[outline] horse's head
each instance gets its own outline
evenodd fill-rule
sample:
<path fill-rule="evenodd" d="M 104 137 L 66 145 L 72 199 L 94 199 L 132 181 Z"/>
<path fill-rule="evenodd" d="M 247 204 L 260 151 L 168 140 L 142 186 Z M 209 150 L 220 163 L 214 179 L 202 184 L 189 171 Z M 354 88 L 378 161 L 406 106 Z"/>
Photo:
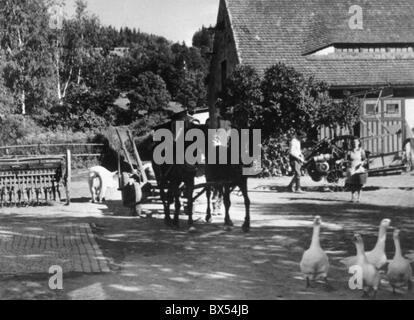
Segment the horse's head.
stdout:
<path fill-rule="evenodd" d="M 139 142 L 139 149 L 140 153 L 145 152 L 148 156 L 148 151 L 153 152 L 158 145 L 162 143 L 161 141 L 156 141 L 154 138 L 157 130 L 165 130 L 171 133 L 173 139 L 172 142 L 174 146 L 179 139 L 183 139 L 186 146 L 192 142 L 185 141 L 185 136 L 188 131 L 192 129 L 199 129 L 206 133 L 205 126 L 201 124 L 196 120 L 191 117 L 187 116 L 186 117 L 169 121 L 161 124 L 154 127 L 152 131 L 144 137 L 138 138 Z M 152 153 L 151 155 L 151 159 L 145 159 L 149 161 L 152 159 Z"/>

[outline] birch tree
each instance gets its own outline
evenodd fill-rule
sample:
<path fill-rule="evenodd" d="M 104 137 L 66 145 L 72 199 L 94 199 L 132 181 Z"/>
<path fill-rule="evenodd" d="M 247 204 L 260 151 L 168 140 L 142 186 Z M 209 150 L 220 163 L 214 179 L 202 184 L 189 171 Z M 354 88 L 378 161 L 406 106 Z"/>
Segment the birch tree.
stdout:
<path fill-rule="evenodd" d="M 38 105 L 43 103 L 50 85 L 53 72 L 51 67 L 52 65 L 52 53 L 50 49 L 48 25 L 49 21 L 49 17 L 46 3 L 40 0 L 0 0 L 0 47 L 5 59 L 3 74 L 5 84 L 14 94 L 19 102 L 20 110 L 21 114 L 25 115 L 29 111 L 28 108 L 33 109 Z"/>
<path fill-rule="evenodd" d="M 55 30 L 56 43 L 55 54 L 55 62 L 57 78 L 57 96 L 61 105 L 67 96 L 68 91 L 71 87 L 81 85 L 84 77 L 86 60 L 95 54 L 99 54 L 99 44 L 98 37 L 100 29 L 100 24 L 97 16 L 89 15 L 86 10 L 87 6 L 85 1 L 81 0 L 77 0 L 75 4 L 76 8 L 75 16 L 69 19 L 64 19 L 62 25 L 62 30 Z"/>

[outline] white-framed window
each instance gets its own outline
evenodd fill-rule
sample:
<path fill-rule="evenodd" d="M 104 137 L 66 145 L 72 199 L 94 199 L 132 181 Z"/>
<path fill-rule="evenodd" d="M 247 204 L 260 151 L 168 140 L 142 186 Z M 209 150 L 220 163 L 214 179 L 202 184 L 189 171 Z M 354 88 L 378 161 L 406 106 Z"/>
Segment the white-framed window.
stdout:
<path fill-rule="evenodd" d="M 366 117 L 374 117 L 379 114 L 379 105 L 377 105 L 377 101 L 375 100 L 364 101 L 364 110 L 363 115 Z"/>
<path fill-rule="evenodd" d="M 401 100 L 385 100 L 384 103 L 384 116 L 387 117 L 401 117 L 402 113 L 402 104 Z"/>

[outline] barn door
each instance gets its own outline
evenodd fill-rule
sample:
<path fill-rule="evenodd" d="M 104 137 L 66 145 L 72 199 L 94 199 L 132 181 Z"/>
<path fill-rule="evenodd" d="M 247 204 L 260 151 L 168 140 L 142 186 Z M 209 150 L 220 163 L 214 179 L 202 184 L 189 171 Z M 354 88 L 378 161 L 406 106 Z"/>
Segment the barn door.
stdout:
<path fill-rule="evenodd" d="M 385 154 L 399 152 L 403 149 L 404 125 L 404 99 L 387 99 L 385 100 L 381 100 L 377 105 L 377 100 L 365 100 L 363 108 L 361 126 L 361 136 L 364 141 L 364 148 L 369 151 L 374 155 Z"/>

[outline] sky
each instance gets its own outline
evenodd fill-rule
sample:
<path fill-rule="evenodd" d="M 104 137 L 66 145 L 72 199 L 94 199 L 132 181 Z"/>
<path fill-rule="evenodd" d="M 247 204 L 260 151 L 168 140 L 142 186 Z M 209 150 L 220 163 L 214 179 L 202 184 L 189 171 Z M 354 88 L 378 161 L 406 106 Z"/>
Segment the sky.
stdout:
<path fill-rule="evenodd" d="M 187 45 L 191 45 L 193 35 L 202 25 L 206 26 L 215 25 L 218 12 L 219 0 L 87 0 L 88 4 L 88 11 L 98 16 L 102 24 L 114 26 L 118 28 L 125 26 L 139 29 L 143 32 L 159 35 L 175 42 L 180 42 L 185 41 Z M 66 0 L 66 13 L 71 16 L 74 11 L 74 6 L 75 0 Z"/>

